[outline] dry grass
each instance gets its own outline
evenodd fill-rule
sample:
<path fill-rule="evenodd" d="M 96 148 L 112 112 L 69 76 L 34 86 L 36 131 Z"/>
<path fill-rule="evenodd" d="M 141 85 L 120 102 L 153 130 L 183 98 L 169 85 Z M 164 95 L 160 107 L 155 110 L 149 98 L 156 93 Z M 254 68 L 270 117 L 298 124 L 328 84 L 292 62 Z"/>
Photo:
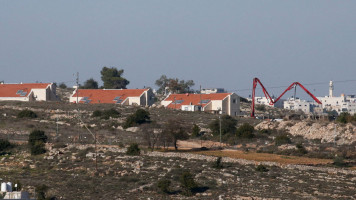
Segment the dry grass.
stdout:
<path fill-rule="evenodd" d="M 313 165 L 322 165 L 329 164 L 333 162 L 331 159 L 321 159 L 311 158 L 292 156 L 288 156 L 272 154 L 265 153 L 247 152 L 240 151 L 236 150 L 225 150 L 221 151 L 211 151 L 195 152 L 193 153 L 200 154 L 214 156 L 237 158 L 256 161 L 267 161 L 274 162 L 282 164 L 294 164 Z"/>

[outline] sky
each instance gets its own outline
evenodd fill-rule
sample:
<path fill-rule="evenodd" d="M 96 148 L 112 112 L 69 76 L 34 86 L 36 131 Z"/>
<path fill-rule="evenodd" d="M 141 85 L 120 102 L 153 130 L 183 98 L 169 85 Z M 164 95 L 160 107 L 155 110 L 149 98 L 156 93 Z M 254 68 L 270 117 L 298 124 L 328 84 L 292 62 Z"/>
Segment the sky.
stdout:
<path fill-rule="evenodd" d="M 253 77 L 258 77 L 270 93 L 277 96 L 293 82 L 297 81 L 303 84 L 317 96 L 328 96 L 328 81 L 336 80 L 334 94 L 356 94 L 356 1 L 350 0 L 339 1 L 323 0 L 271 0 L 259 1 L 221 0 L 217 1 L 209 0 L 136 0 L 124 1 L 118 0 L 94 1 L 90 0 L 62 1 L 14 1 L 0 0 L 0 80 L 6 83 L 29 82 L 63 82 L 70 86 L 75 84 L 75 73 L 79 71 L 79 78 L 81 83 L 90 78 L 94 78 L 101 85 L 100 71 L 103 66 L 124 69 L 124 77 L 130 81 L 128 88 L 158 87 L 153 84 L 161 75 L 186 80 L 194 80 L 196 88 L 222 88 L 246 97 L 251 94 Z M 301 89 L 297 89 L 297 95 L 303 96 Z M 256 96 L 262 95 L 259 85 Z M 286 94 L 290 96 L 294 93 L 290 92 Z"/>

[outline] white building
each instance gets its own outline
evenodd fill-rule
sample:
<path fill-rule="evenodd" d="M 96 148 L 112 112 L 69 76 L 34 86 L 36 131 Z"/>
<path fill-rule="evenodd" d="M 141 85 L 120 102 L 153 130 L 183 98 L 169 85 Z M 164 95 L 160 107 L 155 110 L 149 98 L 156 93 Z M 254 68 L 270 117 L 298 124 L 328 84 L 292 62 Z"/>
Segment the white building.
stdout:
<path fill-rule="evenodd" d="M 284 109 L 295 110 L 297 111 L 298 110 L 302 111 L 307 114 L 310 114 L 308 113 L 312 112 L 312 106 L 313 104 L 314 103 L 299 99 L 290 98 L 286 101 L 284 101 Z"/>
<path fill-rule="evenodd" d="M 272 105 L 270 105 L 270 100 L 268 98 L 264 97 L 255 97 L 255 103 L 257 104 L 273 107 L 279 108 L 283 108 L 284 101 L 286 101 L 285 99 L 281 99 Z M 249 99 L 247 100 L 251 100 L 253 99 Z M 274 100 L 276 99 L 271 99 Z"/>
<path fill-rule="evenodd" d="M 333 96 L 333 90 L 334 88 L 333 83 L 334 82 L 330 81 L 329 88 L 329 96 L 322 97 L 318 97 L 318 98 L 322 103 L 322 108 L 326 111 L 332 111 L 334 110 L 339 114 L 343 112 L 347 112 L 351 114 L 355 114 L 356 112 L 356 99 L 355 95 L 351 95 L 345 96 L 344 94 L 340 94 L 342 95 L 338 97 Z"/>
<path fill-rule="evenodd" d="M 197 111 L 199 110 L 212 113 L 219 114 L 224 114 L 232 116 L 238 116 L 240 113 L 240 97 L 234 93 L 223 93 L 201 94 L 194 94 L 188 93 L 190 94 L 171 94 L 161 102 L 161 105 L 165 106 L 166 108 L 183 110 L 184 111 Z"/>
<path fill-rule="evenodd" d="M 52 83 L 29 83 L 11 84 L 7 84 L 1 83 L 0 86 L 0 101 L 57 101 L 59 100 L 56 94 L 56 85 Z"/>
<path fill-rule="evenodd" d="M 224 88 L 212 88 L 210 89 L 202 89 L 201 92 L 202 94 L 206 94 L 221 93 L 225 93 L 225 92 Z"/>

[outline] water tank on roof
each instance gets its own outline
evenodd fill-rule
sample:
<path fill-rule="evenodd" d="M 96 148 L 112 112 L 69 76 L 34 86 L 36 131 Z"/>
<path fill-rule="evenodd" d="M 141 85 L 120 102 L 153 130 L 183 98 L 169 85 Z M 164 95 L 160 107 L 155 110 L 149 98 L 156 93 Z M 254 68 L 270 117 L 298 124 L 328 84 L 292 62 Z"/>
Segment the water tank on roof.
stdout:
<path fill-rule="evenodd" d="M 12 192 L 12 184 L 13 183 L 9 182 L 7 184 L 7 190 L 8 192 Z"/>
<path fill-rule="evenodd" d="M 7 190 L 7 185 L 4 181 L 2 184 L 1 182 L 1 192 L 6 192 Z"/>

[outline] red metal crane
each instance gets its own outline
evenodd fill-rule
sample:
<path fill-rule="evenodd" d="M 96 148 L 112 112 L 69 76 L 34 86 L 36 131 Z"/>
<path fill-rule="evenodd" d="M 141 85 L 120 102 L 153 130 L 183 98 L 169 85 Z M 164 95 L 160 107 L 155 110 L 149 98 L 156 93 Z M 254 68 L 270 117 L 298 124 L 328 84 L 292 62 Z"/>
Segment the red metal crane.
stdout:
<path fill-rule="evenodd" d="M 253 81 L 252 98 L 251 113 L 251 117 L 255 117 L 255 90 L 258 82 L 260 84 L 264 93 L 265 97 L 269 99 L 270 100 L 269 103 L 270 105 L 274 105 L 278 100 L 280 100 L 283 95 L 288 91 L 299 85 L 305 92 L 315 100 L 318 104 L 322 104 L 318 99 L 301 84 L 299 82 L 295 82 L 290 85 L 276 100 L 273 100 L 266 89 L 258 78 L 254 78 Z"/>

